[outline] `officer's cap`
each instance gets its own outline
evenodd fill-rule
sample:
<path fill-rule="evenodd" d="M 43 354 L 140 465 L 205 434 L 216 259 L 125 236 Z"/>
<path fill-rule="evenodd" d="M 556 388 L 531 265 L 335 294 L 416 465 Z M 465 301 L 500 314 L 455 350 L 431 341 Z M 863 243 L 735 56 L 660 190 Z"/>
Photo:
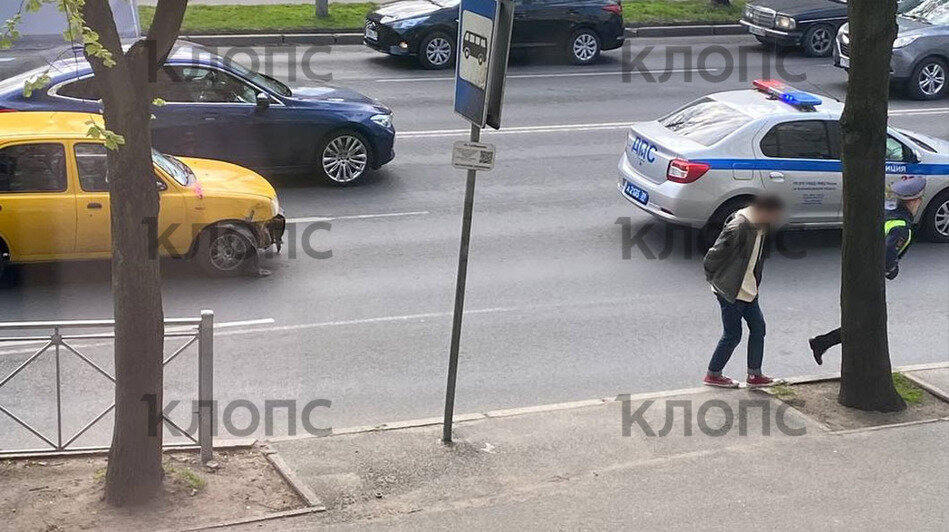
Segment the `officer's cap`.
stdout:
<path fill-rule="evenodd" d="M 926 185 L 926 178 L 923 176 L 914 176 L 907 179 L 898 181 L 892 184 L 890 188 L 892 193 L 895 198 L 903 200 L 910 200 L 919 198 L 923 196 Z"/>

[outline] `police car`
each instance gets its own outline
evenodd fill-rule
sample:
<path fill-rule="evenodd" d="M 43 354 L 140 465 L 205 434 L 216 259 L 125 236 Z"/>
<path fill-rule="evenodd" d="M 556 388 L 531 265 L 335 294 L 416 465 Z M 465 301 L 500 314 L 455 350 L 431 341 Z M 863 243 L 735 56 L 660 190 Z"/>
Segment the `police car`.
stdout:
<path fill-rule="evenodd" d="M 787 204 L 788 226 L 803 228 L 840 227 L 842 219 L 842 169 L 840 159 L 840 116 L 844 106 L 772 80 L 755 80 L 752 89 L 717 93 L 699 99 L 657 120 L 632 124 L 628 133 L 625 151 L 619 162 L 619 191 L 627 200 L 657 218 L 677 224 L 709 229 L 721 226 L 730 215 L 750 202 L 754 196 L 764 193 L 779 195 Z M 912 175 L 925 175 L 929 181 L 917 222 L 926 235 L 937 241 L 949 242 L 949 141 L 890 127 L 888 131 L 886 175 L 888 183 Z"/>

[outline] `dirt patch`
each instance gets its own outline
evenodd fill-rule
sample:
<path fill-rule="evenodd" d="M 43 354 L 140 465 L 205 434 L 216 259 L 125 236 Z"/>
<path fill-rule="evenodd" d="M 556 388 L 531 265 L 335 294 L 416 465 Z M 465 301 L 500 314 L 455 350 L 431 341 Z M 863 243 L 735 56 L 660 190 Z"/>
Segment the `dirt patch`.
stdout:
<path fill-rule="evenodd" d="M 167 453 L 164 461 L 165 477 L 163 494 L 158 500 L 147 507 L 132 509 L 116 509 L 104 504 L 103 497 L 106 462 L 106 457 L 79 457 L 0 461 L 0 531 L 49 532 L 71 530 L 170 530 L 196 527 L 229 520 L 262 516 L 271 513 L 304 507 L 303 503 L 257 449 L 215 452 L 215 460 L 220 466 L 213 471 L 202 466 L 194 453 Z"/>
<path fill-rule="evenodd" d="M 907 400 L 907 407 L 904 411 L 892 413 L 867 412 L 842 406 L 837 401 L 839 382 L 835 380 L 779 387 L 769 390 L 771 394 L 836 431 L 935 419 L 949 417 L 949 404 L 943 401 L 926 391 L 911 384 L 902 383 L 904 398 L 909 391 L 912 401 Z"/>

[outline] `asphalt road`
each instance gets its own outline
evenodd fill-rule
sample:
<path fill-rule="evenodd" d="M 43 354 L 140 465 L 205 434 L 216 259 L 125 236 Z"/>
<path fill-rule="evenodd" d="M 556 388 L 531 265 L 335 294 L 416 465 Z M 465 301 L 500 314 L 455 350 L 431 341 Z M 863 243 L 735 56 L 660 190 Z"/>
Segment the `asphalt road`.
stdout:
<path fill-rule="evenodd" d="M 655 46 L 642 61 L 652 72 L 624 75 L 621 51 L 607 52 L 598 64 L 582 69 L 551 59 L 516 60 L 509 71 L 502 132 L 487 131 L 482 138 L 498 146 L 496 170 L 480 175 L 477 187 L 456 412 L 470 412 L 697 385 L 720 332 L 717 304 L 704 281 L 699 254 L 677 233 L 669 257 L 656 258 L 666 243 L 665 228 L 627 203 L 616 190 L 616 164 L 624 145 L 625 123 L 654 118 L 706 93 L 747 87 L 771 61 L 750 37 L 677 38 L 678 55 L 666 82 L 652 81 L 666 65 L 662 39 L 635 39 L 629 57 Z M 315 425 L 341 427 L 441 415 L 443 402 L 465 174 L 449 165 L 451 143 L 466 136 L 468 126 L 452 112 L 451 74 L 414 70 L 410 62 L 393 60 L 355 45 L 311 50 L 309 70 L 377 98 L 393 108 L 398 135 L 395 160 L 358 187 L 330 189 L 305 177 L 274 179 L 283 205 L 295 228 L 294 240 L 281 256 L 265 261 L 274 274 L 265 278 L 207 279 L 183 263 L 167 263 L 163 301 L 167 316 L 194 316 L 203 308 L 214 309 L 219 323 L 272 318 L 272 322 L 222 328 L 215 340 L 216 390 L 222 403 L 244 398 L 262 407 L 266 399 L 331 399 L 332 407 L 313 414 Z M 777 376 L 816 373 L 805 339 L 838 324 L 839 231 L 789 233 L 786 246 L 805 253 L 803 259 L 776 254 L 767 262 L 760 300 L 769 324 L 764 370 Z M 899 279 L 888 284 L 891 352 L 894 365 L 940 361 L 949 358 L 949 247 L 920 242 L 908 253 Z M 19 267 L 1 283 L 0 321 L 108 317 L 112 314 L 107 263 Z M 0 404 L 47 431 L 55 431 L 52 359 L 30 367 L 0 390 Z M 110 385 L 72 360 L 64 370 L 64 404 L 88 417 L 109 403 Z M 780 72 L 807 75 L 795 85 L 830 97 L 844 98 L 846 74 L 827 61 L 791 54 Z M 938 136 L 948 137 L 949 102 L 916 102 L 893 97 L 893 124 Z M 703 44 L 719 46 L 737 58 L 741 48 L 747 68 L 722 79 L 727 64 L 720 54 L 710 56 L 705 77 L 681 59 L 686 44 L 697 58 Z M 194 393 L 194 361 L 183 356 L 167 374 L 168 397 L 190 400 Z M 272 49 L 271 73 L 296 85 L 309 84 L 289 50 L 301 61 L 306 49 Z M 312 248 L 333 250 L 331 259 L 309 258 L 299 241 L 309 220 L 329 218 L 332 230 L 312 232 Z M 624 261 L 620 218 L 629 217 L 633 232 L 654 223 L 646 238 L 649 251 L 636 247 Z M 0 420 L 0 448 L 24 445 L 30 440 L 8 420 Z M 0 377 L 29 356 L 24 345 L 0 351 Z M 90 357 L 111 368 L 107 346 L 90 347 Z M 744 369 L 743 345 L 727 369 L 737 378 Z M 105 443 L 105 430 L 92 430 L 82 443 Z M 821 371 L 835 371 L 840 355 L 835 350 Z M 73 415 L 64 424 L 75 430 L 84 423 Z M 188 408 L 180 406 L 177 419 L 187 418 Z"/>

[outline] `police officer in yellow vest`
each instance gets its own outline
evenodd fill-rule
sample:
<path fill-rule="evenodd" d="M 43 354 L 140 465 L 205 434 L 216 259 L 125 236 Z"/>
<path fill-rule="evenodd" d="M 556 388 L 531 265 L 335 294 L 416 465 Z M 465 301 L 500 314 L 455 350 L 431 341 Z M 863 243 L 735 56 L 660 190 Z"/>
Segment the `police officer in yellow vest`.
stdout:
<path fill-rule="evenodd" d="M 913 221 L 922 203 L 922 198 L 927 184 L 924 176 L 916 176 L 899 181 L 891 185 L 890 189 L 897 202 L 895 206 L 886 210 L 884 228 L 886 251 L 886 261 L 885 274 L 887 279 L 891 280 L 896 278 L 899 272 L 899 260 L 906 252 L 912 242 L 913 232 Z M 810 339 L 809 344 L 816 362 L 822 365 L 822 356 L 829 348 L 841 343 L 841 332 L 839 328 L 827 333 Z"/>

